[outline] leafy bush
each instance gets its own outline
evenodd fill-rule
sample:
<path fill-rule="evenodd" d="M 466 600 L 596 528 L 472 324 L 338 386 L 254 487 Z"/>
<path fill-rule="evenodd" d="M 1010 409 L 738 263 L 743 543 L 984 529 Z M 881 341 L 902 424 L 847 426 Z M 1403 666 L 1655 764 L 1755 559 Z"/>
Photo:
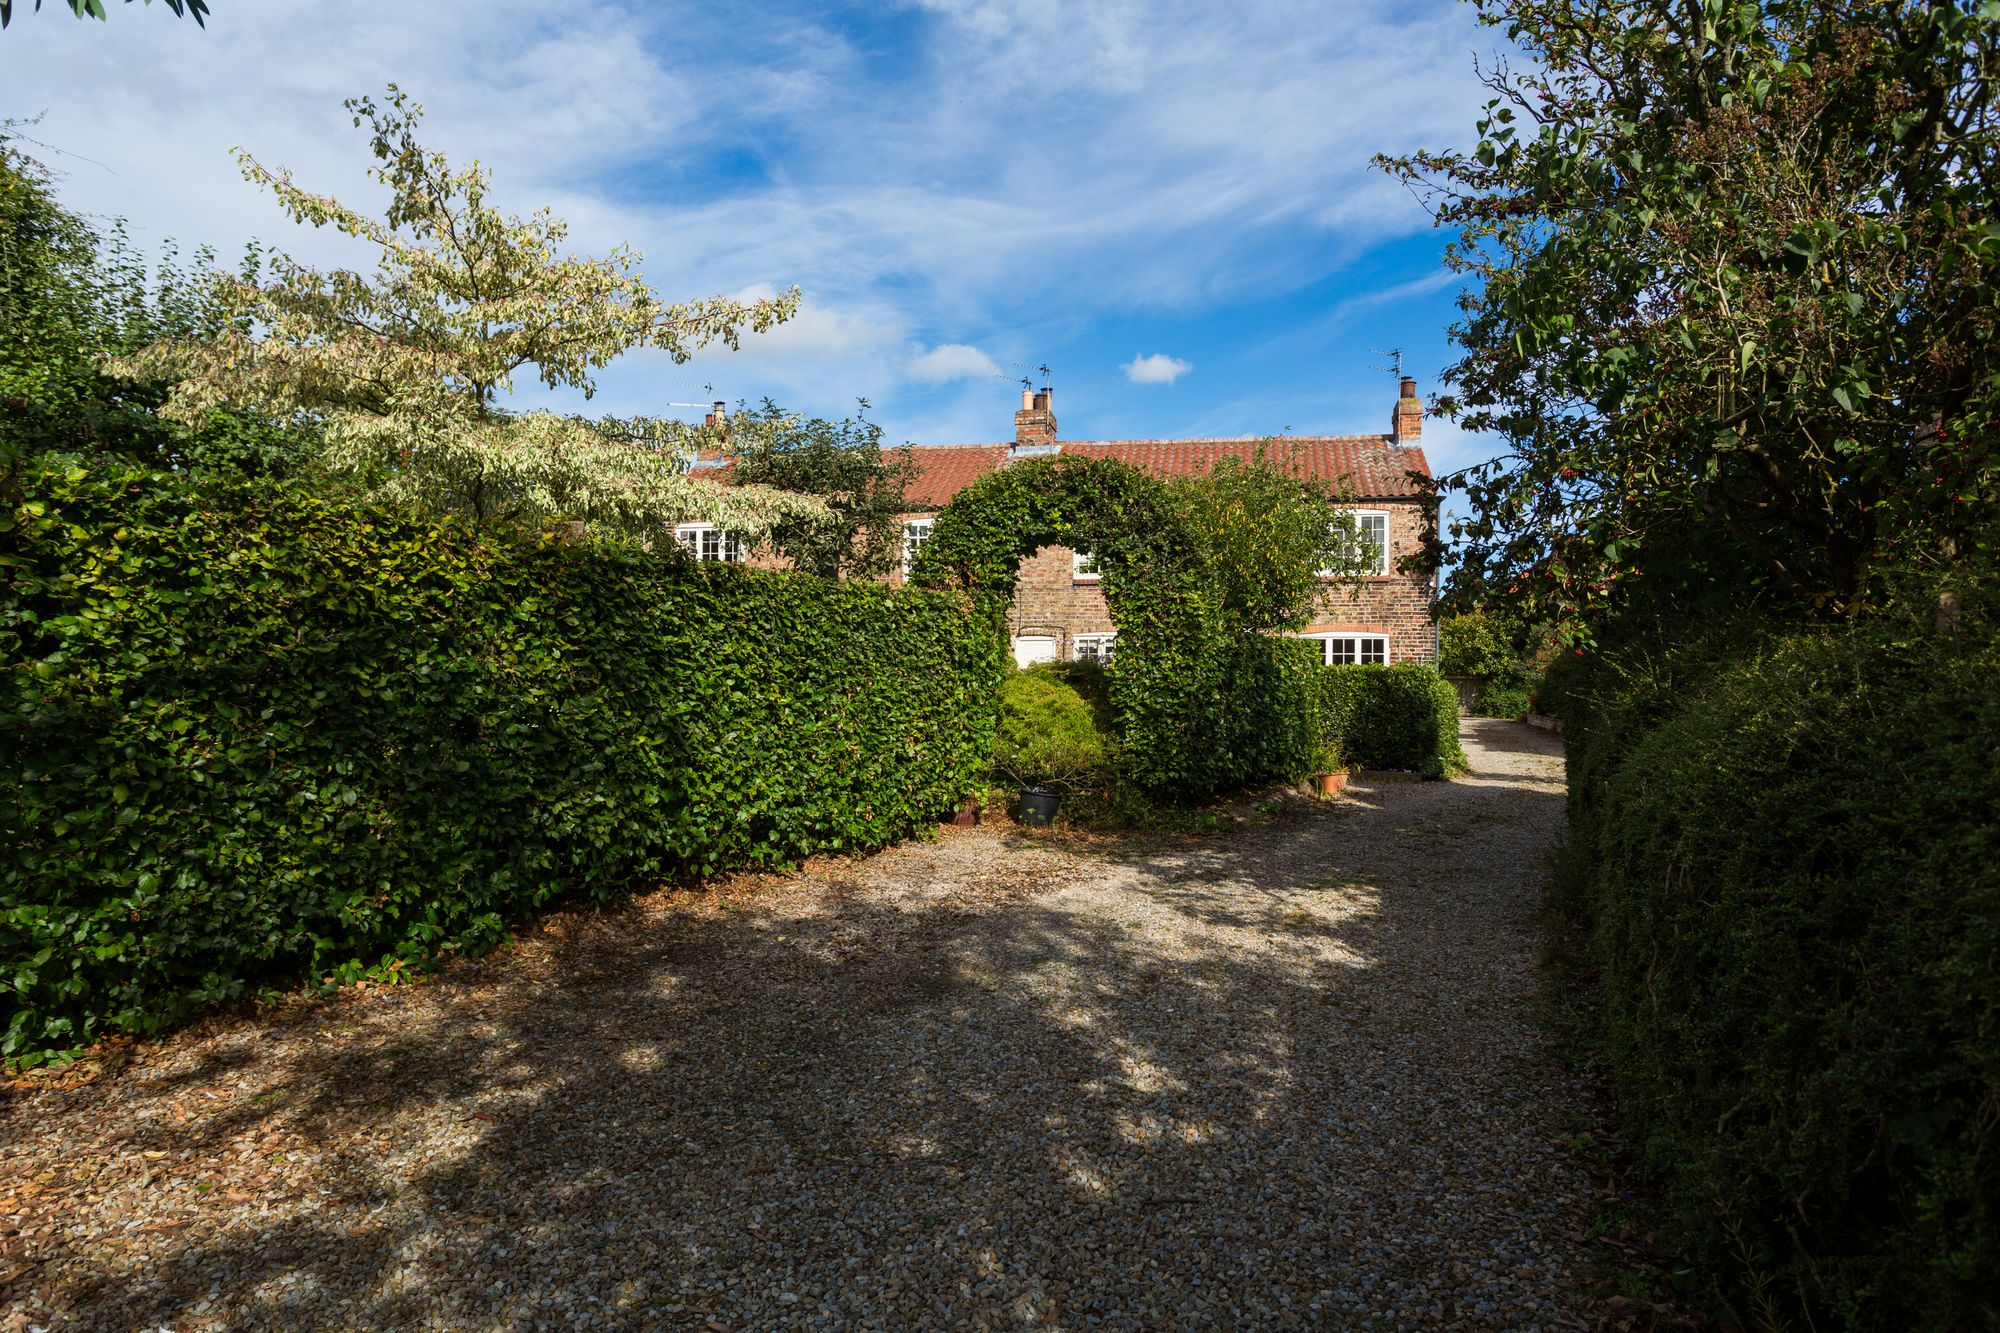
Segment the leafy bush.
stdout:
<path fill-rule="evenodd" d="M 1044 785 L 1067 787 L 1103 772 L 1111 746 L 1088 699 L 1050 670 L 1032 669 L 1008 674 L 999 691 L 1000 708 L 993 753 L 993 769 L 1022 787 Z"/>
<path fill-rule="evenodd" d="M 1458 740 L 1457 694 L 1453 686 L 1429 666 L 1403 662 L 1392 666 L 1368 665 L 1322 667 L 1317 671 L 1319 730 L 1327 743 L 1337 743 L 1346 763 L 1363 767 L 1407 769 L 1432 779 L 1463 771 L 1467 761 Z"/>
<path fill-rule="evenodd" d="M 1473 711 L 1477 716 L 1497 718 L 1519 718 L 1529 711 L 1533 703 L 1533 698 L 1528 689 L 1518 684 L 1494 682 L 1480 691 Z"/>
<path fill-rule="evenodd" d="M 1717 1311 L 1731 1322 L 1872 1329 L 1993 1327 L 2000 1314 L 2000 850 L 2000 775 L 1992 740 L 2000 731 L 2000 652 L 1989 627 L 1952 636 L 1881 621 L 1854 628 L 1711 636 L 1659 654 L 1631 644 L 1613 660 L 1564 672 L 1565 735 L 1572 749 L 1573 835 L 1587 866 L 1580 892 L 1610 1028 L 1608 1056 L 1619 1105 L 1662 1188 L 1669 1242 L 1694 1264 Z"/>
<path fill-rule="evenodd" d="M 990 621 L 964 597 L 693 562 L 340 504 L 270 483 L 224 493 L 80 471 L 28 476 L 25 507 L 0 517 L 0 660 L 8 664 L 0 707 L 0 1054 L 29 1061 L 112 1031 L 153 1031 L 207 1001 L 230 1000 L 262 984 L 391 973 L 443 950 L 489 946 L 523 913 L 570 889 L 598 899 L 663 879 L 788 860 L 819 850 L 875 847 L 926 825 L 979 783 L 990 757 L 1002 647 Z"/>

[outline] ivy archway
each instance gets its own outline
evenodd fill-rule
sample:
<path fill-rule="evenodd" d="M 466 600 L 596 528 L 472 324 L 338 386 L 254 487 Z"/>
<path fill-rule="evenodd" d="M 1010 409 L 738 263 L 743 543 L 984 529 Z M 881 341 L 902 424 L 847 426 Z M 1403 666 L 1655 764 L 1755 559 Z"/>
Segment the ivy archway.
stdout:
<path fill-rule="evenodd" d="M 961 589 L 990 601 L 995 635 L 1002 634 L 1022 561 L 1044 546 L 1058 544 L 1091 552 L 1118 639 L 1117 665 L 1111 677 L 1111 699 L 1121 732 L 1123 769 L 1131 781 L 1153 795 L 1192 800 L 1254 781 L 1297 775 L 1309 765 L 1312 742 L 1309 660 L 1299 646 L 1249 632 L 1226 614 L 1213 560 L 1168 485 L 1157 477 L 1115 460 L 1058 457 L 1014 463 L 965 487 L 942 511 L 914 563 L 911 581 L 923 586 Z"/>

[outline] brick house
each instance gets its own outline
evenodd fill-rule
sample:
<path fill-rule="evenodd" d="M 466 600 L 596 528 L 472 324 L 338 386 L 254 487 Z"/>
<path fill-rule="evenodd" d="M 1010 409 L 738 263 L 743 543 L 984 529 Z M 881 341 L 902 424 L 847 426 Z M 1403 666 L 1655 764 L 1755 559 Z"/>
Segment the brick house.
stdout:
<path fill-rule="evenodd" d="M 1262 443 L 1274 457 L 1291 462 L 1307 478 L 1325 481 L 1330 494 L 1351 486 L 1352 506 L 1379 561 L 1378 572 L 1358 580 L 1327 580 L 1305 635 L 1321 642 L 1325 662 L 1436 662 L 1437 648 L 1433 576 L 1398 573 L 1395 562 L 1418 551 L 1429 517 L 1429 501 L 1408 474 L 1431 475 L 1420 444 L 1422 411 L 1413 379 L 1403 378 L 1388 433 L 1370 435 L 1173 440 L 1061 441 L 1049 389 L 1023 391 L 1012 443 L 916 447 L 912 453 L 921 471 L 906 493 L 911 509 L 903 516 L 905 563 L 927 537 L 937 512 L 973 480 L 1023 459 L 1067 455 L 1116 459 L 1162 476 L 1201 473 L 1226 456 L 1249 460 Z M 1017 662 L 1114 657 L 1115 627 L 1086 555 L 1051 545 L 1022 562 L 1009 627 Z M 678 531 L 679 539 L 702 558 L 741 558 L 733 539 L 692 523 Z"/>

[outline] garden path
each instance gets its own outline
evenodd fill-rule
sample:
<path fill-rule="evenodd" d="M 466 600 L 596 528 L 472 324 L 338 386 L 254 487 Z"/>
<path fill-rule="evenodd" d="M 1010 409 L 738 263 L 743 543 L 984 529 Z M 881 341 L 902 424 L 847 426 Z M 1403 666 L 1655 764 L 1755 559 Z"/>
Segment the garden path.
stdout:
<path fill-rule="evenodd" d="M 453 966 L 437 984 L 298 1002 L 15 1089 L 0 1120 L 0 1228 L 19 1226 L 0 1255 L 0 1327 L 733 1328 L 1582 1327 L 1580 1219 L 1589 1187 L 1561 1146 L 1583 1105 L 1535 1022 L 1538 893 L 1563 815 L 1557 741 L 1516 723 L 1470 722 L 1471 776 L 1446 785 L 1364 775 L 1340 802 L 1290 804 L 1215 837 L 1096 841 L 987 828 L 696 895 L 662 892 L 615 913 L 564 913 L 506 956 Z"/>

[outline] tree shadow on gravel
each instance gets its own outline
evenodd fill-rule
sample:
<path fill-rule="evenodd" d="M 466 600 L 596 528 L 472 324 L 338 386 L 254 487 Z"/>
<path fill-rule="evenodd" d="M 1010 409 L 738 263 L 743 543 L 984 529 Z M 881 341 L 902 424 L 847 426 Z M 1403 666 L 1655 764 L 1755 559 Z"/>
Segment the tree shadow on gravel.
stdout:
<path fill-rule="evenodd" d="M 998 903 L 908 911 L 847 891 L 791 915 L 751 911 L 702 920 L 614 912 L 579 926 L 550 981 L 500 961 L 456 969 L 417 1004 L 396 997 L 308 1006 L 266 1036 L 310 1041 L 307 1059 L 268 1054 L 254 1032 L 169 1075 L 183 1091 L 260 1060 L 251 1091 L 183 1122 L 130 1117 L 116 1133 L 142 1171 L 145 1151 L 190 1151 L 221 1182 L 256 1144 L 293 1143 L 319 1155 L 311 1183 L 274 1212 L 236 1203 L 188 1224 L 179 1250 L 129 1273 L 113 1260 L 116 1237 L 76 1238 L 65 1270 L 99 1274 L 60 1293 L 77 1327 L 572 1327 L 947 1326 L 1296 1326 L 1420 1320 L 1519 1326 L 1568 1315 L 1566 1219 L 1574 1178 L 1553 1147 L 1549 1108 L 1567 1095 L 1528 1028 L 1539 843 L 1560 826 L 1560 795 L 1545 785 L 1422 784 L 1373 791 L 1360 782 L 1355 800 L 1219 840 L 1127 850 L 1083 867 L 1094 882 Z M 116 1116 L 160 1090 L 152 1077 L 74 1094 Z M 1546 754 L 1546 738 L 1521 728 L 1520 754 Z M 1503 731 L 1480 737 L 1497 756 L 1516 743 Z"/>

